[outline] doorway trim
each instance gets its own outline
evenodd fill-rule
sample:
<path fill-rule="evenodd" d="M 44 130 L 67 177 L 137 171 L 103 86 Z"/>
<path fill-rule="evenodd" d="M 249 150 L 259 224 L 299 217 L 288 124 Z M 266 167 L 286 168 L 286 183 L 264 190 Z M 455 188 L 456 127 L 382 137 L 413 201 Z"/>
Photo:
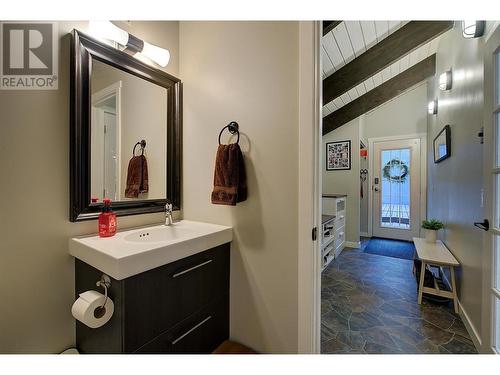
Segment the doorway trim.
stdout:
<path fill-rule="evenodd" d="M 121 164 L 122 160 L 121 139 L 122 128 L 121 119 L 121 97 L 122 81 L 120 80 L 93 94 L 92 95 L 91 106 L 93 107 L 98 105 L 102 102 L 108 99 L 113 96 L 115 96 L 116 106 L 115 112 L 116 118 L 116 139 L 117 161 L 117 177 L 116 190 L 119 198 L 121 192 L 121 185 L 122 171 Z"/>
<path fill-rule="evenodd" d="M 420 171 L 421 174 L 420 179 L 420 216 L 421 220 L 425 219 L 427 215 L 427 162 L 428 158 L 427 141 L 427 133 L 416 133 L 411 134 L 381 137 L 368 138 L 368 155 L 369 159 L 368 168 L 368 207 L 368 231 L 367 233 L 369 237 L 373 237 L 373 198 L 372 179 L 374 168 L 374 156 L 373 158 L 374 143 L 388 141 L 405 140 L 419 138 L 420 140 L 420 164 L 421 162 Z"/>
<path fill-rule="evenodd" d="M 298 310 L 297 354 L 319 354 L 321 338 L 320 334 L 321 316 L 321 252 L 319 239 L 312 241 L 312 229 L 319 231 L 321 220 L 321 178 L 322 174 L 321 165 L 322 137 L 322 82 L 320 53 L 321 49 L 322 21 L 299 21 L 299 123 L 298 146 L 299 150 L 298 193 Z"/>

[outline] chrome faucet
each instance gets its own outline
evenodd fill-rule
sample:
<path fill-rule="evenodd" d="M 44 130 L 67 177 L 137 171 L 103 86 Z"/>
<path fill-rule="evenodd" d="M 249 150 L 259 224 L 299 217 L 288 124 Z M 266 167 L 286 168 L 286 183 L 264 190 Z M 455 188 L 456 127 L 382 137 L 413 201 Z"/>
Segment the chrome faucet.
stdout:
<path fill-rule="evenodd" d="M 173 206 L 171 203 L 167 203 L 165 206 L 165 225 L 168 226 L 173 224 L 173 219 L 172 215 L 173 211 Z"/>

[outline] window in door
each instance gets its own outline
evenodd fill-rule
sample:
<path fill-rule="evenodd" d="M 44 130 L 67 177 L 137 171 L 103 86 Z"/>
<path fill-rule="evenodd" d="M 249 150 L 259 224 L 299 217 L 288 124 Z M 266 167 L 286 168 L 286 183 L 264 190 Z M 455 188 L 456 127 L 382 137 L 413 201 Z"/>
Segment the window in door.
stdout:
<path fill-rule="evenodd" d="M 493 267 L 492 271 L 493 277 L 492 288 L 493 312 L 494 316 L 493 321 L 493 348 L 500 354 L 500 57 L 498 53 L 495 56 L 495 74 L 496 78 L 495 85 L 495 105 L 493 114 L 495 139 L 494 146 L 495 164 L 492 171 L 493 175 L 494 186 L 495 184 L 493 197 L 495 210 L 493 219 L 494 225 L 492 230 L 494 234 L 493 247 L 493 257 L 492 261 Z"/>
<path fill-rule="evenodd" d="M 381 157 L 381 172 L 382 180 L 381 193 L 382 197 L 381 204 L 381 211 L 380 223 L 381 227 L 403 229 L 410 229 L 410 157 L 411 153 L 409 148 L 397 149 L 382 150 Z"/>
<path fill-rule="evenodd" d="M 493 297 L 493 311 L 494 315 L 493 322 L 493 346 L 497 353 L 500 353 L 500 236 L 496 234 L 494 241 L 494 251 L 493 258 L 494 256 L 493 271 L 493 286 L 492 291 Z M 499 197 L 497 194 L 497 199 Z M 497 214 L 498 216 L 498 209 Z"/>

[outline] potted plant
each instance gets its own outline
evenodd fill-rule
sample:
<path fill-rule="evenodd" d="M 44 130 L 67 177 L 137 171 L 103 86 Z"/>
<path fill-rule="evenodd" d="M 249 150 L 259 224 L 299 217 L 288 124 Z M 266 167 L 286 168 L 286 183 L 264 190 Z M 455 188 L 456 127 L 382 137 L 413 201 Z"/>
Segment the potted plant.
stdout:
<path fill-rule="evenodd" d="M 437 231 L 443 228 L 444 228 L 444 224 L 440 221 L 438 220 L 432 219 L 430 220 L 424 220 L 422 223 L 422 228 L 426 230 L 426 234 L 425 238 L 427 242 L 431 243 L 435 243 L 437 238 Z"/>

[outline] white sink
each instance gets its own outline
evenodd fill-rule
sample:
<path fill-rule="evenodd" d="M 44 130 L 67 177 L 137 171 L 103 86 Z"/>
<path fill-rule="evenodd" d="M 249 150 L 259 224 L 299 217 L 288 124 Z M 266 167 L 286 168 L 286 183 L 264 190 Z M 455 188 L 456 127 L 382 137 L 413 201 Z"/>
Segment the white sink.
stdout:
<path fill-rule="evenodd" d="M 69 251 L 72 256 L 79 259 L 114 278 L 120 280 L 209 249 L 232 241 L 232 228 L 224 226 L 186 220 L 182 220 L 170 226 L 160 225 L 117 232 L 115 236 L 108 238 L 101 238 L 97 236 L 88 236 L 69 239 Z"/>

